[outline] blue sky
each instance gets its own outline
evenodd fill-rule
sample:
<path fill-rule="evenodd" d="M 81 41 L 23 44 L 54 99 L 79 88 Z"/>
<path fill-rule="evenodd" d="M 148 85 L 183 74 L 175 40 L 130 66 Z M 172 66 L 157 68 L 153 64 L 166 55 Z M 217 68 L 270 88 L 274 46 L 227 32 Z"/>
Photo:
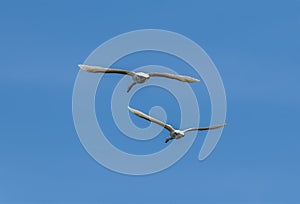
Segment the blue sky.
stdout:
<path fill-rule="evenodd" d="M 129 1 L 125 2 L 109 1 L 30 1 L 1 2 L 0 23 L 1 27 L 0 38 L 1 73 L 0 78 L 0 121 L 0 203 L 183 203 L 299 203 L 300 173 L 300 153 L 299 142 L 300 100 L 298 78 L 300 74 L 300 24 L 299 1 L 204 1 L 174 2 Z M 197 161 L 198 152 L 203 142 L 201 133 L 190 150 L 180 161 L 170 168 L 157 174 L 136 177 L 115 173 L 103 167 L 90 157 L 81 144 L 75 130 L 72 117 L 72 94 L 74 82 L 78 71 L 77 63 L 82 63 L 93 50 L 108 39 L 125 32 L 147 28 L 165 29 L 185 35 L 200 45 L 210 56 L 221 74 L 226 91 L 228 107 L 227 120 L 230 124 L 224 131 L 221 139 L 213 153 L 204 161 Z M 130 56 L 117 62 L 117 66 L 136 67 L 154 63 L 172 66 L 182 62 L 147 53 L 143 55 Z M 203 99 L 203 124 L 207 123 L 209 112 L 205 108 L 209 103 L 204 87 L 200 83 L 198 97 Z M 167 132 L 163 132 L 161 138 L 144 144 L 147 151 L 155 151 L 164 145 L 156 142 L 165 138 Z M 137 143 L 126 144 L 127 140 L 111 140 L 121 147 L 129 151 L 138 152 Z M 169 96 L 166 92 L 166 100 L 149 99 L 143 108 L 147 110 L 160 102 L 163 106 Z M 112 131 L 113 136 L 120 134 L 112 122 L 111 115 L 107 114 L 107 131 Z M 168 113 L 179 107 L 175 103 L 165 108 Z M 102 82 L 115 83 L 122 77 L 117 76 Z M 138 105 L 143 93 L 137 92 L 134 104 Z M 137 125 L 148 126 L 146 122 L 133 118 Z M 180 119 L 171 116 L 171 122 L 176 125 Z M 145 89 L 144 94 L 153 94 L 156 90 Z M 108 104 L 107 100 L 98 103 Z M 110 94 L 109 90 L 103 94 Z"/>

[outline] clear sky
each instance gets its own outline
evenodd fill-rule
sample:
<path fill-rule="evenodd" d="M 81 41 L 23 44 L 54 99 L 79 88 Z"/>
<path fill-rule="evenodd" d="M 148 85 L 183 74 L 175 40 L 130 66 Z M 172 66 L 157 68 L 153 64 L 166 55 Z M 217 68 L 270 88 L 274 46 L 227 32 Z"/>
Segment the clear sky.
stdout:
<path fill-rule="evenodd" d="M 300 104 L 299 86 L 300 66 L 300 2 L 296 0 L 277 1 L 169 1 L 65 1 L 0 1 L 0 49 L 1 63 L 0 86 L 0 203 L 184 203 L 300 203 L 299 191 L 300 187 Z M 103 167 L 94 160 L 81 145 L 74 127 L 72 116 L 72 95 L 73 87 L 78 71 L 77 64 L 82 63 L 93 50 L 108 39 L 125 32 L 146 28 L 153 28 L 170 30 L 184 35 L 196 42 L 208 53 L 220 72 L 226 90 L 228 107 L 227 120 L 230 125 L 224 129 L 221 139 L 213 153 L 204 161 L 197 160 L 199 150 L 203 142 L 203 134 L 199 133 L 194 145 L 181 160 L 166 170 L 153 175 L 141 176 L 133 176 L 118 174 Z M 164 138 L 168 133 L 164 130 L 159 137 L 152 141 L 137 142 L 126 140 L 112 122 L 112 118 L 108 111 L 101 114 L 100 106 L 97 112 L 99 118 L 105 116 L 105 131 L 109 134 L 123 139 L 108 138 L 118 146 L 129 152 L 138 153 L 154 152 L 164 147 Z M 131 69 L 150 64 L 161 64 L 169 67 L 183 65 L 181 62 L 151 53 L 137 54 L 119 61 L 114 65 Z M 141 100 L 144 94 L 150 95 L 163 90 L 155 88 L 137 92 L 133 102 L 137 108 L 147 110 L 156 104 L 167 105 L 167 99 L 172 96 L 165 91 L 159 99 Z M 201 123 L 207 124 L 209 120 L 209 111 L 205 108 L 209 103 L 204 87 L 200 83 L 197 97 L 202 98 Z M 174 110 L 178 110 L 178 104 L 166 106 L 167 115 L 171 114 L 170 121 L 175 125 L 179 123 L 178 112 L 169 113 Z M 115 76 L 110 79 L 105 78 L 102 84 L 117 83 L 121 76 Z M 146 126 L 150 124 L 133 117 L 133 121 L 140 126 Z M 101 100 L 97 97 L 98 104 L 109 105 L 109 100 Z M 103 94 L 109 95 L 112 89 L 108 88 Z M 141 142 L 146 149 L 138 149 Z M 144 101 L 144 106 L 139 105 Z"/>

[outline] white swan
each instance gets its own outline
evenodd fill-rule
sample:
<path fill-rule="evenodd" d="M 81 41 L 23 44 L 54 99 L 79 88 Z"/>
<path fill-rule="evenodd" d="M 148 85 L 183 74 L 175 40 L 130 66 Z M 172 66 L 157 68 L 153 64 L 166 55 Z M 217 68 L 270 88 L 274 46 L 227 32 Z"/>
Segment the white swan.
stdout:
<path fill-rule="evenodd" d="M 167 73 L 157 73 L 155 72 L 151 73 L 135 72 L 119 69 L 115 69 L 99 67 L 100 66 L 94 66 L 79 64 L 78 66 L 82 69 L 88 72 L 99 73 L 112 73 L 123 74 L 132 76 L 133 82 L 128 88 L 127 91 L 128 92 L 131 90 L 133 86 L 139 83 L 143 83 L 147 81 L 150 77 L 165 77 L 167 78 L 179 80 L 179 81 L 191 83 L 192 82 L 197 82 L 201 81 L 197 79 L 189 76 L 180 75 L 176 75 Z"/>
<path fill-rule="evenodd" d="M 171 140 L 175 139 L 179 139 L 183 137 L 184 137 L 185 133 L 191 131 L 199 131 L 215 129 L 220 128 L 228 124 L 225 124 L 227 123 L 208 127 L 189 128 L 184 130 L 176 130 L 170 125 L 158 120 L 147 115 L 142 112 L 137 110 L 130 107 L 128 107 L 129 110 L 136 115 L 147 120 L 155 123 L 163 127 L 169 131 L 170 133 L 170 137 L 168 138 L 166 138 L 165 143 L 166 143 Z"/>

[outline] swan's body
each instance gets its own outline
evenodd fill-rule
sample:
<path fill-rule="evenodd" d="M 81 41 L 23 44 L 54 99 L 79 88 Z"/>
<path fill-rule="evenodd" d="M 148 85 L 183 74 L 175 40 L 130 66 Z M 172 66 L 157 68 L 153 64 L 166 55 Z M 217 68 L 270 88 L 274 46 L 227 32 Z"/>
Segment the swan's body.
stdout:
<path fill-rule="evenodd" d="M 175 139 L 179 139 L 185 136 L 185 133 L 191 131 L 199 131 L 215 129 L 220 128 L 228 124 L 221 124 L 213 126 L 207 127 L 190 128 L 183 130 L 176 130 L 170 125 L 158 120 L 147 115 L 142 112 L 132 108 L 128 107 L 129 110 L 136 115 L 147 120 L 155 123 L 163 127 L 169 131 L 170 133 L 170 137 L 168 138 L 166 138 L 165 143 L 166 143 L 171 140 Z"/>
<path fill-rule="evenodd" d="M 139 83 L 144 83 L 151 77 L 165 77 L 167 78 L 179 80 L 179 81 L 191 83 L 192 82 L 197 82 L 201 81 L 197 79 L 189 76 L 180 75 L 176 75 L 167 73 L 149 73 L 139 72 L 135 72 L 119 69 L 104 68 L 102 67 L 97 66 L 81 65 L 82 64 L 78 65 L 80 68 L 88 72 L 99 73 L 112 73 L 123 74 L 132 76 L 133 82 L 129 87 L 128 86 L 127 92 L 129 92 L 133 86 Z"/>
<path fill-rule="evenodd" d="M 149 74 L 147 74 L 142 72 L 138 72 L 133 75 L 133 80 L 138 83 L 143 83 L 147 81 L 150 77 Z"/>

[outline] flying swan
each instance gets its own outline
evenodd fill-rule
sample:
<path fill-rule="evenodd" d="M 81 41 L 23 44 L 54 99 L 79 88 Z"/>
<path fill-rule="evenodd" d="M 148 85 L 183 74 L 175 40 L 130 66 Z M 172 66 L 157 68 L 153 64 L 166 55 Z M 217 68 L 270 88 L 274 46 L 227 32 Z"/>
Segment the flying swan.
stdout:
<path fill-rule="evenodd" d="M 170 125 L 158 120 L 147 115 L 142 112 L 137 110 L 130 107 L 127 108 L 134 114 L 149 121 L 153 122 L 163 127 L 169 131 L 170 133 L 170 137 L 168 138 L 166 138 L 165 143 L 166 143 L 171 140 L 175 139 L 179 139 L 183 137 L 184 137 L 185 133 L 191 131 L 199 131 L 215 129 L 220 128 L 228 124 L 225 124 L 227 123 L 208 127 L 189 128 L 184 130 L 176 130 Z"/>
<path fill-rule="evenodd" d="M 98 73 L 112 73 L 123 74 L 132 76 L 133 82 L 128 88 L 127 91 L 128 93 L 132 88 L 133 86 L 139 83 L 141 83 L 140 84 L 145 82 L 151 77 L 165 77 L 167 78 L 179 80 L 179 81 L 191 83 L 192 82 L 197 82 L 201 81 L 197 79 L 189 76 L 180 75 L 176 75 L 167 73 L 155 73 L 157 72 L 149 73 L 139 72 L 135 72 L 119 69 L 105 68 L 97 66 L 93 66 L 80 64 L 78 66 L 85 71 L 89 72 Z"/>

